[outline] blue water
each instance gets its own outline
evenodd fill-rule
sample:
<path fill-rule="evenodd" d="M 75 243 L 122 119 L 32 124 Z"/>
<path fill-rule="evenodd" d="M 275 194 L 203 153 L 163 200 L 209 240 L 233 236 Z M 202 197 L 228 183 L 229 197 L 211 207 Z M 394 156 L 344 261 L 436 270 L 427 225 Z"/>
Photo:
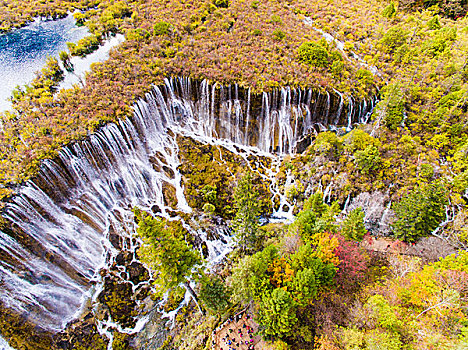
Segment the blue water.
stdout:
<path fill-rule="evenodd" d="M 12 90 L 18 85 L 24 85 L 32 81 L 35 72 L 40 70 L 46 62 L 47 57 L 52 56 L 58 57 L 59 52 L 67 49 L 66 42 L 76 42 L 88 34 L 86 27 L 76 27 L 73 15 L 69 15 L 68 17 L 53 21 L 44 21 L 38 20 L 23 28 L 15 30 L 6 34 L 0 35 L 0 111 L 7 109 L 12 105 L 9 101 Z"/>

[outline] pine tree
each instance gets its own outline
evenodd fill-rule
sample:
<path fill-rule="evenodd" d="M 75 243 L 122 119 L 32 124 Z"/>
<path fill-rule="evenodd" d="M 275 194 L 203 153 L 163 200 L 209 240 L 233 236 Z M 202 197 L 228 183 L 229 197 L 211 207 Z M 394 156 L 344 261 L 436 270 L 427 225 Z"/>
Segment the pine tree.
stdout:
<path fill-rule="evenodd" d="M 447 195 L 445 187 L 440 183 L 434 183 L 436 184 L 422 185 L 416 188 L 397 203 L 393 207 L 397 218 L 396 222 L 392 225 L 394 233 L 398 238 L 407 242 L 414 242 L 421 237 L 430 234 L 438 226 L 445 216 L 445 206 L 447 203 Z"/>
<path fill-rule="evenodd" d="M 342 225 L 341 230 L 342 234 L 348 239 L 354 240 L 361 241 L 364 236 L 366 232 L 363 219 L 364 219 L 364 211 L 359 207 L 350 212 L 344 221 Z"/>
<path fill-rule="evenodd" d="M 182 284 L 192 296 L 198 306 L 198 298 L 195 292 L 191 287 L 189 281 L 191 277 L 194 277 L 195 268 L 201 264 L 202 260 L 198 252 L 192 249 L 187 243 L 184 236 L 186 232 L 180 222 L 169 222 L 162 218 L 154 217 L 145 212 L 134 210 L 138 221 L 138 225 L 137 232 L 143 240 L 145 244 L 138 250 L 142 260 L 155 271 L 155 284 L 161 293 Z"/>
<path fill-rule="evenodd" d="M 260 211 L 260 207 L 258 199 L 259 195 L 252 182 L 252 176 L 248 173 L 240 178 L 234 193 L 235 204 L 237 211 L 234 219 L 231 225 L 235 233 L 238 244 L 244 251 L 253 249 L 257 241 L 258 235 L 258 218 Z"/>

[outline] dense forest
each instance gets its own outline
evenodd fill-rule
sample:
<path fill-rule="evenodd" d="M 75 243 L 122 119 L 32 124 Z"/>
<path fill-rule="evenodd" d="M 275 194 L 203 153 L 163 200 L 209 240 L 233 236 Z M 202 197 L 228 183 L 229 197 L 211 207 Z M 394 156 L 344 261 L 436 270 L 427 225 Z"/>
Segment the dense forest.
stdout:
<path fill-rule="evenodd" d="M 283 88 L 311 88 L 318 93 L 341 96 L 348 109 L 351 101 L 379 100 L 368 121 L 354 126 L 311 132 L 309 146 L 302 152 L 282 156 L 274 180 L 294 208 L 292 221 L 268 222 L 269 215 L 279 206 L 272 197 L 266 169 L 272 161 L 269 157 L 243 158 L 232 151 L 177 135 L 184 194 L 194 214 L 179 213 L 180 221 L 137 208 L 132 208 L 140 246 L 137 253 L 144 265 L 133 278 L 152 281 L 151 301 L 165 300 L 164 312 L 177 312 L 172 327 L 158 331 L 158 340 L 148 346 L 141 337 L 153 338 L 156 331 L 139 336 L 114 329 L 110 339 L 85 317 L 58 334 L 45 331 L 1 305 L 0 333 L 16 349 L 231 349 L 231 338 L 236 349 L 247 349 L 251 324 L 257 349 L 389 349 L 467 349 L 468 343 L 468 29 L 467 4 L 465 0 L 399 1 L 357 0 L 257 0 L 138 0 L 24 1 L 0 0 L 0 31 L 11 31 L 37 17 L 58 18 L 73 10 L 77 24 L 89 28 L 89 35 L 60 54 L 60 59 L 51 58 L 30 84 L 14 90 L 11 110 L 0 113 L 0 186 L 3 208 L 27 180 L 35 177 L 44 159 L 54 159 L 63 147 L 85 138 L 109 123 L 133 117 L 135 103 L 167 77 L 188 77 L 195 81 L 207 80 L 220 86 L 236 86 L 256 96 Z M 65 90 L 57 89 L 72 56 L 83 56 L 97 49 L 107 37 L 122 32 L 126 40 L 113 50 L 106 62 L 94 64 L 86 77 L 86 84 Z M 100 298 L 114 319 L 126 327 L 135 326 L 137 315 L 143 315 L 129 285 L 116 280 L 106 280 L 107 291 Z M 232 251 L 217 265 L 207 269 L 206 248 L 186 227 L 195 220 L 198 227 L 210 229 L 224 225 L 232 235 Z M 237 335 L 221 336 L 226 324 L 240 312 L 251 315 Z M 165 187 L 164 199 L 170 206 L 177 201 L 175 191 Z M 191 300 L 180 307 L 188 294 Z"/>

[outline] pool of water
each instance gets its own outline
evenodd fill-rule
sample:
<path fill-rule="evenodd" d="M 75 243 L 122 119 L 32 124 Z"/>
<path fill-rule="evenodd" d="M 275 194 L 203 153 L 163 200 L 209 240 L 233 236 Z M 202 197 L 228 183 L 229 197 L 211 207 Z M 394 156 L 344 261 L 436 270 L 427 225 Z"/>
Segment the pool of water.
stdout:
<path fill-rule="evenodd" d="M 0 35 L 0 111 L 7 109 L 11 106 L 9 99 L 14 88 L 19 85 L 24 85 L 32 81 L 35 72 L 40 70 L 46 62 L 47 57 L 52 56 L 58 57 L 59 52 L 67 49 L 66 42 L 76 42 L 88 34 L 87 27 L 77 27 L 72 14 L 67 17 L 62 19 L 51 21 L 36 20 L 27 26 L 5 34 Z"/>

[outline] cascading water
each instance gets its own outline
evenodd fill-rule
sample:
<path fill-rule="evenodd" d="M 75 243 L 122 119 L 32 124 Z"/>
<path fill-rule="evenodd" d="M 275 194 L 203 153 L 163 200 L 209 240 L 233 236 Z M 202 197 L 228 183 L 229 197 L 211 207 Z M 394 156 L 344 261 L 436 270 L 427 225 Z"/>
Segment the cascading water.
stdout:
<path fill-rule="evenodd" d="M 166 218 L 174 216 L 174 210 L 187 213 L 192 211 L 185 198 L 179 167 L 177 135 L 189 136 L 201 142 L 222 146 L 246 159 L 252 155 L 267 157 L 272 160 L 271 165 L 261 176 L 270 179 L 272 195 L 280 196 L 280 208 L 273 214 L 277 217 L 292 217 L 292 208 L 278 189 L 274 178 L 279 168 L 281 155 L 293 153 L 309 135 L 326 127 L 348 126 L 368 119 L 374 104 L 374 100 L 361 102 L 358 108 L 344 104 L 344 97 L 339 94 L 322 94 L 311 89 L 306 90 L 287 88 L 257 95 L 236 86 L 223 87 L 210 84 L 206 81 L 192 83 L 188 78 L 166 80 L 165 85 L 153 88 L 144 99 L 136 103 L 134 117 L 108 125 L 86 139 L 65 147 L 56 159 L 43 161 L 39 174 L 18 189 L 18 194 L 7 203 L 3 213 L 9 227 L 0 232 L 0 278 L 3 287 L 0 291 L 0 298 L 5 307 L 14 309 L 45 329 L 58 330 L 77 315 L 93 282 L 99 281 L 98 269 L 113 262 L 118 251 L 109 238 L 109 226 L 129 242 L 134 231 L 131 208 L 137 206 L 149 211 L 156 206 Z M 203 230 L 196 232 L 191 231 L 206 243 L 210 262 L 218 261 L 229 251 L 228 232 L 219 232 L 220 239 L 209 240 Z M 177 201 L 176 209 L 169 207 L 163 199 L 163 186 L 168 184 L 174 188 Z"/>

